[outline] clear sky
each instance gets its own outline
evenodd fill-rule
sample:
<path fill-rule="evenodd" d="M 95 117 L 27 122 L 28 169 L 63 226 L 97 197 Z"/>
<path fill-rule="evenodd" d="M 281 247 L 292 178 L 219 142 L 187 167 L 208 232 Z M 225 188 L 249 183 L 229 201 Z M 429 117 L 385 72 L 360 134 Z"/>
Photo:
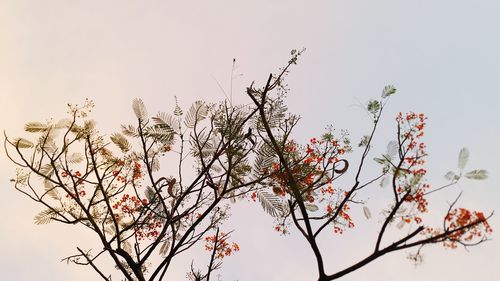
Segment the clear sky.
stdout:
<path fill-rule="evenodd" d="M 65 117 L 65 104 L 82 102 L 87 96 L 97 103 L 92 117 L 97 120 L 101 132 L 114 133 L 122 123 L 132 121 L 131 100 L 141 97 L 152 112 L 172 110 L 175 94 L 183 107 L 198 99 L 216 101 L 226 98 L 218 83 L 229 93 L 232 61 L 236 57 L 236 77 L 233 81 L 233 100 L 246 103 L 244 89 L 253 81 L 263 83 L 269 72 L 275 72 L 287 62 L 291 48 L 308 48 L 288 79 L 291 90 L 288 101 L 290 109 L 303 117 L 295 135 L 300 142 L 319 134 L 327 124 L 349 129 L 354 142 L 368 130 L 370 123 L 358 105 L 372 98 L 378 98 L 384 85 L 393 83 L 399 91 L 387 108 L 384 125 L 378 135 L 381 152 L 394 132 L 394 113 L 411 110 L 425 113 L 429 116 L 426 140 L 430 157 L 428 166 L 430 183 L 437 185 L 445 182 L 442 175 L 456 167 L 457 152 L 466 145 L 471 151 L 470 168 L 487 168 L 491 178 L 481 182 L 464 181 L 431 202 L 436 210 L 444 210 L 448 202 L 463 190 L 461 205 L 472 208 L 500 212 L 500 165 L 498 111 L 500 103 L 500 2 L 496 0 L 467 1 L 461 0 L 298 1 L 292 0 L 212 1 L 55 1 L 0 0 L 0 128 L 12 136 L 22 135 L 23 124 L 30 121 Z M 98 280 L 92 271 L 59 262 L 61 258 L 73 254 L 77 244 L 92 246 L 92 237 L 55 224 L 34 226 L 32 218 L 41 209 L 12 189 L 9 179 L 14 175 L 14 168 L 6 159 L 3 150 L 0 154 L 0 270 L 4 280 Z M 227 227 L 236 229 L 232 237 L 241 245 L 241 252 L 227 260 L 221 274 L 224 281 L 276 280 L 307 281 L 316 279 L 315 265 L 310 251 L 296 232 L 282 238 L 272 230 L 272 222 L 256 204 L 244 204 L 236 209 Z M 388 255 L 348 276 L 343 280 L 408 280 L 488 280 L 500 275 L 500 220 L 497 214 L 491 222 L 495 231 L 492 241 L 469 249 L 446 250 L 439 246 L 426 248 L 424 265 L 416 267 L 406 260 L 404 252 Z M 372 249 L 376 235 L 376 217 L 365 227 L 349 232 L 340 238 L 327 237 L 322 241 L 327 267 L 331 273 L 360 259 Z M 175 280 L 183 280 L 187 268 L 180 265 L 172 272 Z M 384 190 L 375 187 L 366 199 L 382 200 Z M 186 255 L 184 263 L 194 257 Z"/>

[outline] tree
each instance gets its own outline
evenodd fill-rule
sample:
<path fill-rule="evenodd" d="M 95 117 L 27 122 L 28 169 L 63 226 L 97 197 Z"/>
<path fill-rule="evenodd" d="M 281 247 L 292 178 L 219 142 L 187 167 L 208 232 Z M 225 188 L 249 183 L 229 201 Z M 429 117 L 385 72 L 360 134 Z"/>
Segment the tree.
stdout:
<path fill-rule="evenodd" d="M 373 129 L 359 144 L 363 152 L 357 165 L 346 155 L 353 149 L 347 133 L 343 131 L 337 136 L 333 128 L 302 146 L 291 137 L 299 117 L 288 112 L 284 98 L 288 90 L 284 78 L 303 51 L 294 50 L 288 64 L 275 75 L 271 74 L 262 89 L 250 84 L 246 92 L 251 101 L 250 105 L 234 105 L 226 100 L 214 105 L 198 100 L 185 112 L 176 104 L 172 114 L 160 113 L 149 119 L 143 100 L 133 100 L 133 109 L 138 123 L 134 125 L 122 125 L 121 132 L 106 137 L 97 130 L 94 122 L 86 117 L 94 105 L 89 99 L 82 106 L 68 104 L 70 118 L 48 123 L 32 122 L 25 125 L 25 131 L 34 134 L 35 138 L 5 138 L 5 149 L 9 158 L 19 168 L 14 182 L 15 189 L 46 208 L 35 217 L 35 223 L 41 224 L 53 221 L 73 225 L 82 225 L 94 234 L 103 250 L 95 252 L 77 247 L 78 253 L 65 259 L 79 265 L 89 265 L 105 280 L 111 280 L 111 274 L 99 265 L 99 259 L 107 253 L 125 280 L 165 280 L 173 259 L 198 243 L 204 243 L 209 253 L 209 262 L 205 270 L 197 270 L 192 263 L 188 276 L 193 280 L 209 280 L 212 272 L 221 267 L 223 258 L 239 250 L 239 245 L 230 241 L 230 234 L 219 230 L 230 211 L 228 203 L 243 198 L 259 201 L 264 209 L 277 220 L 276 231 L 287 234 L 290 223 L 297 228 L 314 252 L 320 281 L 337 279 L 363 266 L 387 253 L 417 246 L 417 253 L 411 257 L 418 261 L 421 248 L 429 244 L 443 243 L 447 247 L 476 245 L 486 240 L 491 228 L 488 224 L 489 217 L 480 212 L 455 207 L 458 198 L 451 204 L 440 229 L 424 225 L 423 216 L 428 210 L 426 196 L 456 184 L 461 177 L 483 180 L 488 174 L 482 169 L 462 174 L 468 158 L 468 150 L 462 150 L 459 157 L 459 173 L 448 172 L 449 185 L 433 189 L 424 181 L 425 145 L 421 141 L 426 118 L 423 114 L 410 113 L 397 116 L 397 138 L 388 144 L 388 152 L 375 160 L 383 166 L 379 176 L 364 182 L 360 181 L 385 104 L 396 89 L 390 86 L 385 88 L 379 101 L 370 101 L 366 109 L 373 122 Z M 356 225 L 348 212 L 353 208 L 361 208 L 367 218 L 372 217 L 366 201 L 357 199 L 363 191 L 379 180 L 391 186 L 391 196 L 372 254 L 353 265 L 334 274 L 328 274 L 316 238 L 328 228 L 338 235 Z M 410 230 L 389 245 L 383 241 L 392 224 Z M 347 188 L 333 186 L 340 177 L 345 177 L 348 171 L 354 171 L 353 185 Z M 160 168 L 161 158 L 176 162 L 174 171 Z M 194 168 L 185 170 L 186 164 Z"/>

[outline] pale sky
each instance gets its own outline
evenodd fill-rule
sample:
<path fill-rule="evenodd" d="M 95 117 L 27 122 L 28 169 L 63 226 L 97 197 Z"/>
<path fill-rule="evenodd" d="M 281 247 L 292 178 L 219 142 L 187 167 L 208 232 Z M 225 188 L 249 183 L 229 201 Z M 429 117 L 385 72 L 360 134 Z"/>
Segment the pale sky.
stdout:
<path fill-rule="evenodd" d="M 134 98 L 141 97 L 151 112 L 172 110 L 175 94 L 184 108 L 197 99 L 216 101 L 225 98 L 216 81 L 229 93 L 232 61 L 236 57 L 235 74 L 242 74 L 233 80 L 233 100 L 248 103 L 244 90 L 253 80 L 262 85 L 270 72 L 275 72 L 288 61 L 290 49 L 307 48 L 287 80 L 291 89 L 288 101 L 290 110 L 303 116 L 295 137 L 300 141 L 319 135 L 327 124 L 349 129 L 354 143 L 369 129 L 370 123 L 358 105 L 372 98 L 378 98 L 385 84 L 394 84 L 398 91 L 388 105 L 383 125 L 377 136 L 380 152 L 393 134 L 395 112 L 413 110 L 429 115 L 426 141 L 430 155 L 428 167 L 429 182 L 437 186 L 446 182 L 442 175 L 455 168 L 458 151 L 465 146 L 471 151 L 470 168 L 484 168 L 490 171 L 490 179 L 480 182 L 464 181 L 431 201 L 438 219 L 449 202 L 462 190 L 461 206 L 499 213 L 500 185 L 498 108 L 500 104 L 500 2 L 495 0 L 469 1 L 462 0 L 296 1 L 286 0 L 212 1 L 47 1 L 0 0 L 0 128 L 12 136 L 21 136 L 25 122 L 65 117 L 66 103 L 80 103 L 87 97 L 95 100 L 96 108 L 92 114 L 101 132 L 112 133 L 134 118 L 130 105 Z M 77 245 L 93 246 L 92 236 L 53 224 L 39 226 L 33 225 L 33 217 L 41 209 L 13 189 L 9 180 L 14 174 L 14 166 L 7 161 L 3 149 L 0 153 L 0 240 L 0 269 L 4 280 L 26 281 L 33 280 L 99 280 L 91 269 L 61 263 L 60 259 L 73 254 Z M 220 274 L 223 281 L 282 280 L 301 281 L 316 280 L 315 264 L 310 250 L 296 231 L 284 238 L 274 233 L 272 221 L 257 204 L 245 204 L 235 208 L 231 220 L 224 226 L 235 231 L 232 237 L 240 244 L 241 251 L 226 260 Z M 407 260 L 405 252 L 389 254 L 341 280 L 405 281 L 432 280 L 454 281 L 487 280 L 500 275 L 500 215 L 495 215 L 491 221 L 494 233 L 491 241 L 474 248 L 449 250 L 437 245 L 424 249 L 425 263 L 417 267 Z M 338 237 L 324 235 L 325 261 L 330 274 L 361 259 L 372 250 L 376 236 L 377 217 L 368 222 L 359 214 L 358 225 L 365 225 Z M 183 265 L 197 256 L 186 255 L 171 272 L 173 280 L 183 280 L 188 268 Z M 384 197 L 384 190 L 376 186 L 364 197 L 377 205 Z"/>

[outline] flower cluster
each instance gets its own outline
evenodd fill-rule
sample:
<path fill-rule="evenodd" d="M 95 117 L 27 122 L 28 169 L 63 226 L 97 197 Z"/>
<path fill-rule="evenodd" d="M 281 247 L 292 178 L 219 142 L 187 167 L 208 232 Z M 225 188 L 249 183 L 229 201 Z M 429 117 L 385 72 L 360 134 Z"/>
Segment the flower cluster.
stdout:
<path fill-rule="evenodd" d="M 424 135 L 424 128 L 426 124 L 425 122 L 427 118 L 423 113 L 418 114 L 413 112 L 409 112 L 404 115 L 400 112 L 396 118 L 400 129 L 403 130 L 399 133 L 403 138 L 403 142 L 406 143 L 406 149 L 410 150 L 414 149 L 417 145 L 420 146 L 418 143 L 419 139 Z"/>
<path fill-rule="evenodd" d="M 335 139 L 331 133 L 326 133 L 319 139 L 315 138 L 311 138 L 309 142 L 305 147 L 301 147 L 293 141 L 288 142 L 284 148 L 284 152 L 290 172 L 293 176 L 298 188 L 303 192 L 303 200 L 312 203 L 320 199 L 326 192 L 332 194 L 331 179 L 328 175 L 334 168 L 340 156 L 351 150 L 348 139 L 345 137 L 341 140 Z M 273 191 L 276 195 L 283 196 L 294 193 L 289 185 L 289 176 L 283 168 L 280 163 L 272 163 L 272 169 Z M 321 195 L 316 192 L 317 189 L 321 189 Z M 325 188 L 326 184 L 329 187 Z"/>
<path fill-rule="evenodd" d="M 343 233 L 346 228 L 354 228 L 355 226 L 354 221 L 353 223 L 352 219 L 348 213 L 349 212 L 350 208 L 348 204 L 344 204 L 343 208 L 342 209 L 339 214 L 340 214 L 340 219 L 337 220 L 335 225 L 334 226 L 333 232 L 336 234 L 343 234 Z M 331 212 L 334 211 L 332 207 Z M 327 209 L 329 205 L 328 204 Z"/>
<path fill-rule="evenodd" d="M 132 214 L 140 211 L 142 206 L 144 206 L 148 204 L 148 200 L 145 198 L 141 200 L 139 199 L 135 196 L 131 196 L 128 194 L 123 194 L 122 198 L 116 202 L 115 203 L 112 207 L 116 210 L 120 210 L 122 213 L 127 214 Z"/>
<path fill-rule="evenodd" d="M 68 178 L 67 181 L 71 182 L 72 180 L 77 192 L 68 192 L 65 196 L 66 198 L 75 199 L 79 197 L 84 197 L 86 196 L 86 192 L 83 185 L 84 181 L 84 177 L 82 177 L 82 175 L 80 171 L 76 171 L 74 172 L 66 170 L 62 170 L 60 174 L 61 178 Z"/>
<path fill-rule="evenodd" d="M 125 217 L 133 218 L 134 220 L 142 216 L 145 219 L 138 220 L 135 224 L 135 236 L 139 241 L 147 238 L 152 239 L 156 238 L 160 234 L 159 230 L 163 227 L 163 223 L 162 219 L 150 212 L 146 214 L 144 212 L 144 206 L 148 206 L 149 202 L 146 198 L 140 199 L 135 196 L 131 196 L 128 194 L 123 194 L 122 198 L 113 204 L 112 208 L 116 210 L 115 216 L 117 220 L 121 220 Z"/>
<path fill-rule="evenodd" d="M 427 172 L 424 168 L 426 154 L 426 144 L 420 141 L 424 134 L 425 122 L 427 118 L 424 114 L 411 112 L 405 114 L 399 113 L 397 117 L 399 137 L 397 148 L 401 163 L 398 168 L 394 170 L 395 175 L 397 178 L 397 186 L 396 191 L 399 196 L 404 197 L 404 201 L 411 205 L 409 211 L 401 215 L 401 223 L 397 226 L 401 227 L 405 223 L 409 223 L 414 222 L 418 224 L 423 223 L 420 214 L 428 212 L 428 202 L 425 197 L 426 192 L 430 189 L 430 185 L 423 182 L 423 178 Z"/>
<path fill-rule="evenodd" d="M 77 192 L 79 193 L 67 193 L 65 197 L 67 198 L 76 199 L 78 197 L 85 197 L 86 195 L 86 191 L 83 189 L 82 189 Z"/>
<path fill-rule="evenodd" d="M 335 138 L 330 130 L 319 138 L 311 138 L 306 146 L 299 146 L 295 141 L 290 141 L 285 145 L 283 150 L 285 159 L 287 166 L 286 170 L 282 163 L 273 163 L 270 168 L 271 172 L 270 175 L 272 191 L 276 195 L 283 198 L 287 195 L 303 202 L 307 211 L 311 213 L 322 212 L 320 216 L 324 219 L 330 219 L 337 210 L 339 215 L 334 221 L 334 232 L 340 234 L 347 228 L 352 228 L 355 226 L 348 212 L 350 208 L 347 204 L 339 205 L 347 194 L 333 188 L 332 182 L 335 178 L 347 171 L 348 166 L 348 162 L 339 158 L 351 150 L 350 142 L 347 136 L 347 132 L 342 132 L 342 138 Z M 278 218 L 278 221 L 274 228 L 277 232 L 284 234 L 288 233 L 286 218 Z M 251 198 L 255 201 L 257 195 L 254 193 Z"/>
<path fill-rule="evenodd" d="M 146 219 L 135 228 L 135 234 L 138 240 L 150 239 L 154 239 L 158 237 L 160 233 L 161 228 L 163 227 L 163 223 L 162 219 L 155 216 L 151 213 L 149 213 L 146 217 Z"/>
<path fill-rule="evenodd" d="M 228 235 L 222 232 L 217 235 L 209 236 L 205 237 L 205 249 L 208 251 L 213 251 L 215 246 L 215 258 L 222 259 L 226 256 L 229 256 L 241 249 L 237 243 L 231 243 L 227 241 Z"/>
<path fill-rule="evenodd" d="M 472 211 L 462 208 L 458 208 L 450 211 L 445 218 L 448 231 L 455 231 L 448 236 L 448 240 L 444 242 L 444 247 L 456 248 L 458 242 L 472 242 L 476 238 L 480 239 L 485 239 L 487 234 L 492 233 L 492 229 L 482 212 Z M 473 225 L 469 227 L 465 227 L 468 225 Z"/>
<path fill-rule="evenodd" d="M 127 177 L 128 179 L 127 172 L 128 174 L 131 170 L 131 181 L 136 181 L 142 178 L 142 174 L 141 165 L 139 162 L 135 161 L 136 162 L 131 162 L 131 167 L 129 168 L 125 168 L 125 162 L 120 160 L 117 164 L 119 168 L 118 170 L 113 170 L 112 173 L 113 177 L 118 181 L 123 183 L 127 183 Z"/>
<path fill-rule="evenodd" d="M 135 162 L 134 164 L 132 176 L 132 180 L 137 180 L 141 178 L 142 176 L 141 168 L 141 164 L 139 162 Z"/>

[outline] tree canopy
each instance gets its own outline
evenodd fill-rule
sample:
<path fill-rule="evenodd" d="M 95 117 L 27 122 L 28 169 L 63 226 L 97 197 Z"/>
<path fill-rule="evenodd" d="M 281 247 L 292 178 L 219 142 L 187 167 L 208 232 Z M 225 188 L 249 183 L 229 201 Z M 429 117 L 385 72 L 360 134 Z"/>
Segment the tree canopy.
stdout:
<path fill-rule="evenodd" d="M 197 100 L 185 110 L 176 103 L 172 111 L 149 115 L 143 100 L 135 99 L 131 104 L 137 123 L 121 125 L 119 132 L 102 134 L 90 116 L 94 104 L 90 99 L 79 105 L 68 104 L 70 118 L 46 122 L 29 122 L 24 127 L 29 136 L 20 138 L 5 137 L 5 149 L 10 160 L 18 169 L 13 180 L 15 189 L 45 208 L 35 216 L 35 224 L 54 222 L 82 226 L 94 235 L 99 246 L 93 249 L 76 248 L 77 252 L 65 260 L 78 265 L 91 266 L 102 279 L 109 280 L 115 275 L 128 280 L 167 280 L 169 268 L 176 257 L 201 244 L 207 251 L 209 263 L 201 266 L 195 260 L 187 271 L 190 280 L 211 280 L 214 271 L 222 267 L 223 259 L 241 250 L 227 229 L 238 229 L 238 225 L 223 225 L 231 212 L 231 205 L 243 200 L 259 202 L 263 209 L 276 220 L 275 230 L 281 234 L 297 231 L 314 254 L 318 275 L 310 277 L 322 281 L 338 279 L 391 252 L 414 248 L 409 258 L 419 263 L 424 246 L 438 244 L 450 248 L 474 246 L 487 240 L 492 231 L 488 221 L 492 214 L 460 207 L 458 198 L 451 198 L 447 212 L 433 215 L 443 218 L 438 226 L 425 220 L 432 211 L 428 197 L 454 185 L 462 179 L 482 180 L 488 177 L 485 170 L 466 170 L 469 152 L 465 147 L 458 155 L 458 171 L 450 171 L 445 176 L 450 183 L 436 187 L 427 182 L 425 164 L 428 155 L 424 141 L 427 116 L 416 112 L 399 113 L 395 118 L 394 139 L 388 143 L 386 153 L 373 156 L 374 140 L 386 105 L 396 92 L 394 86 L 386 86 L 378 99 L 369 100 L 364 109 L 372 124 L 371 130 L 359 140 L 351 141 L 348 131 L 329 127 L 303 144 L 294 139 L 294 131 L 301 118 L 288 110 L 286 103 L 287 86 L 284 79 L 303 51 L 292 50 L 290 61 L 275 74 L 270 74 L 265 84 L 259 87 L 253 83 L 246 89 L 248 104 L 237 105 L 228 99 L 215 104 Z M 348 235 L 349 230 L 364 222 L 356 214 L 363 213 L 365 219 L 378 219 L 380 223 L 370 254 L 349 266 L 332 271 L 328 261 L 323 258 L 323 253 L 331 249 L 319 246 L 318 237 L 332 235 Z M 381 214 L 373 215 L 364 192 L 382 185 L 386 207 Z M 367 162 L 372 160 L 379 164 L 377 175 L 367 180 L 363 176 Z M 113 261 L 118 271 L 100 266 L 100 259 L 106 256 Z M 360 158 L 351 157 L 353 150 L 360 151 Z"/>

